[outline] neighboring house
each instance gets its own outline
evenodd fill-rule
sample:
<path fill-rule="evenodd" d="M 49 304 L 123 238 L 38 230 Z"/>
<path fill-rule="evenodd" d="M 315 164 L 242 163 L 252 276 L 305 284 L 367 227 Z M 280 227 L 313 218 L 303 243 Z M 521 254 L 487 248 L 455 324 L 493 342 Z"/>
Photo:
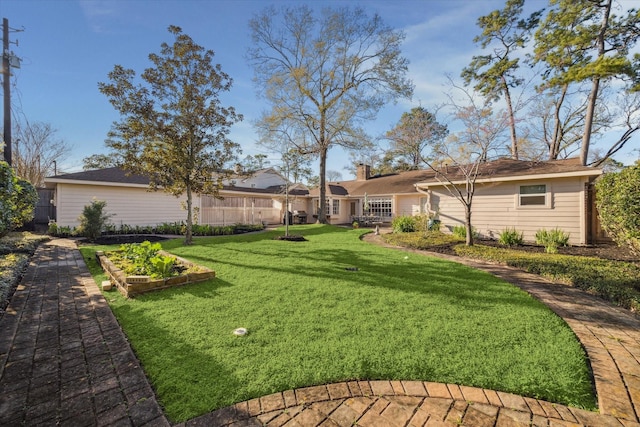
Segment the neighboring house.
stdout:
<path fill-rule="evenodd" d="M 186 200 L 184 196 L 176 197 L 161 191 L 149 191 L 149 180 L 144 176 L 126 173 L 121 168 L 108 168 L 106 169 L 86 171 L 45 178 L 45 186 L 54 190 L 52 202 L 56 207 L 56 221 L 59 226 L 77 227 L 83 208 L 94 200 L 106 200 L 106 212 L 114 215 L 111 220 L 116 226 L 127 225 L 132 226 L 155 225 L 170 222 L 186 221 Z M 276 170 L 271 168 L 257 171 L 249 175 L 236 175 L 227 180 L 220 193 L 221 198 L 204 195 L 194 197 L 193 205 L 198 224 L 222 225 L 258 223 L 275 224 L 281 222 L 284 214 L 285 185 L 286 181 Z M 290 205 L 303 210 L 306 205 L 307 188 L 299 185 L 289 186 Z M 304 201 L 300 202 L 300 196 L 304 196 Z"/>
<path fill-rule="evenodd" d="M 570 234 L 570 243 L 575 245 L 592 243 L 602 236 L 594 206 L 592 184 L 594 179 L 603 173 L 600 169 L 582 166 L 576 159 L 536 162 L 502 159 L 482 164 L 477 178 L 472 207 L 472 224 L 481 236 L 495 238 L 506 228 L 511 227 L 524 233 L 525 240 L 533 242 L 536 230 L 543 228 L 551 229 L 557 227 Z M 381 217 L 383 221 L 390 222 L 395 216 L 425 214 L 437 215 L 444 228 L 450 230 L 459 225 L 464 225 L 464 207 L 449 190 L 450 185 L 431 170 L 411 171 L 379 176 L 370 176 L 368 165 L 359 165 L 356 180 L 327 184 L 327 214 L 331 223 L 349 223 L 352 217 L 367 214 Z M 458 174 L 454 167 L 447 174 L 453 184 L 464 186 L 466 182 L 464 175 Z M 319 188 L 310 192 L 312 212 L 317 214 L 319 203 Z M 365 194 L 369 210 L 365 212 Z"/>

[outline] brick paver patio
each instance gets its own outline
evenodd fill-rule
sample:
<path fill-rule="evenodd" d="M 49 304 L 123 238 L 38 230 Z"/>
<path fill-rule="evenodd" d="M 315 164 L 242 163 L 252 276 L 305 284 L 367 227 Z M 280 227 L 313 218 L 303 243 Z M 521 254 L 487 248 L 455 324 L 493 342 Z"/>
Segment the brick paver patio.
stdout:
<path fill-rule="evenodd" d="M 189 421 L 179 426 L 446 426 L 640 426 L 640 320 L 634 315 L 575 289 L 552 284 L 535 276 L 506 267 L 465 261 L 472 266 L 486 270 L 530 292 L 567 321 L 583 344 L 589 356 L 593 370 L 600 414 L 501 392 L 457 385 L 415 381 L 353 381 L 284 391 L 224 408 Z M 67 239 L 56 239 L 39 247 L 0 324 L 0 425 L 137 426 L 169 426 L 150 385 L 104 298 L 90 275 L 74 242 Z M 368 240 L 381 244 L 377 236 L 368 236 Z"/>

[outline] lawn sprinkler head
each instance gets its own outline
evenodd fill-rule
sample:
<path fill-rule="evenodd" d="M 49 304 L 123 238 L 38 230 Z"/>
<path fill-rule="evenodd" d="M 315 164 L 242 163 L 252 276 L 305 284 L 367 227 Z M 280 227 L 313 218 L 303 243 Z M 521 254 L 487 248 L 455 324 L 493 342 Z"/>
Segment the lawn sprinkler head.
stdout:
<path fill-rule="evenodd" d="M 238 328 L 233 331 L 233 333 L 234 335 L 239 336 L 243 336 L 247 334 L 248 332 L 246 328 Z"/>

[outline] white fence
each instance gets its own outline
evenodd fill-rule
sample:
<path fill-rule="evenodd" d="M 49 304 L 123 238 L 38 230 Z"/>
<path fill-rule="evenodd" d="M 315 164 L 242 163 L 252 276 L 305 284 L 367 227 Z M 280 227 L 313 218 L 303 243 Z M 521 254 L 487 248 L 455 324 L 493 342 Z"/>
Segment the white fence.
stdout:
<path fill-rule="evenodd" d="M 280 223 L 282 219 L 280 217 L 281 211 L 280 207 L 273 207 L 276 203 L 273 199 L 269 198 L 243 197 L 226 197 L 223 199 L 218 199 L 206 196 L 202 196 L 202 204 L 199 215 L 199 223 L 205 225 L 219 226 L 224 225 L 231 225 L 239 223 L 244 224 L 257 224 L 261 223 L 270 224 L 275 224 Z"/>

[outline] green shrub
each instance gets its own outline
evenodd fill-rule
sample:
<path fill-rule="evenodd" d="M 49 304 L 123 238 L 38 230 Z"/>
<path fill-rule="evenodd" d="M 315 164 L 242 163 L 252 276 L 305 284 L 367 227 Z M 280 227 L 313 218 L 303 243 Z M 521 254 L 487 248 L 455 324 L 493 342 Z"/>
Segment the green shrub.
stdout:
<path fill-rule="evenodd" d="M 510 228 L 512 229 L 507 228 L 502 231 L 499 236 L 499 242 L 504 245 L 509 247 L 513 246 L 522 245 L 523 243 L 523 233 L 518 231 L 514 228 Z"/>
<path fill-rule="evenodd" d="M 601 177 L 596 185 L 596 202 L 602 226 L 607 233 L 618 245 L 627 247 L 636 255 L 640 257 L 640 165 L 629 167 L 617 173 L 608 173 Z"/>
<path fill-rule="evenodd" d="M 4 161 L 0 161 L 0 238 L 11 231 L 20 227 L 33 219 L 35 208 L 38 198 L 36 189 L 32 184 L 25 180 L 19 179 L 15 174 L 14 170 Z"/>
<path fill-rule="evenodd" d="M 552 230 L 541 229 L 537 231 L 535 235 L 536 243 L 537 244 L 544 246 L 547 253 L 557 253 L 559 247 L 568 245 L 570 235 L 557 228 L 556 228 Z"/>
<path fill-rule="evenodd" d="M 412 216 L 405 215 L 396 217 L 392 220 L 392 229 L 394 233 L 407 233 L 416 231 L 416 219 Z"/>
<path fill-rule="evenodd" d="M 79 231 L 82 236 L 86 237 L 89 241 L 94 241 L 101 236 L 103 230 L 107 224 L 109 219 L 112 215 L 105 213 L 106 201 L 95 200 L 89 205 L 84 206 L 83 211 L 79 219 L 80 221 Z"/>

